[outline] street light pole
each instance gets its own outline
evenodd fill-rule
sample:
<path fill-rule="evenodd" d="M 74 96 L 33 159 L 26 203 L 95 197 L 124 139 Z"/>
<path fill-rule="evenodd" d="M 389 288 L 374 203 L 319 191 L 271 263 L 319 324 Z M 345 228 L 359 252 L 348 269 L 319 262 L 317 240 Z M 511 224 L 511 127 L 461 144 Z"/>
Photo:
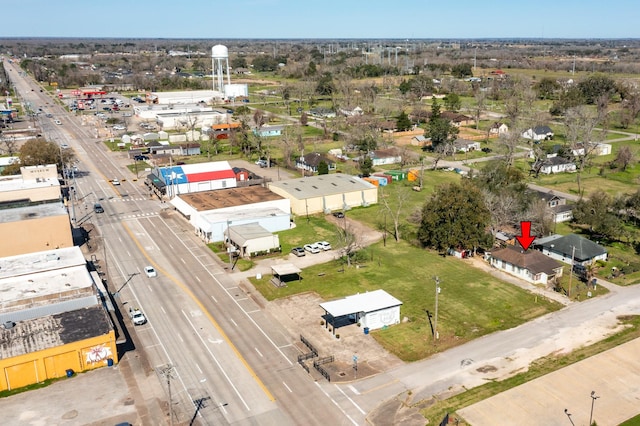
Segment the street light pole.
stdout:
<path fill-rule="evenodd" d="M 589 426 L 591 426 L 593 423 L 593 412 L 595 400 L 599 398 L 600 397 L 595 395 L 595 391 L 592 391 L 590 397 L 591 395 L 592 400 L 591 411 L 590 415 Z"/>
<path fill-rule="evenodd" d="M 567 416 L 572 425 L 575 426 L 575 424 L 571 418 L 571 414 L 567 411 L 569 410 L 565 408 L 564 411 L 564 412 Z"/>

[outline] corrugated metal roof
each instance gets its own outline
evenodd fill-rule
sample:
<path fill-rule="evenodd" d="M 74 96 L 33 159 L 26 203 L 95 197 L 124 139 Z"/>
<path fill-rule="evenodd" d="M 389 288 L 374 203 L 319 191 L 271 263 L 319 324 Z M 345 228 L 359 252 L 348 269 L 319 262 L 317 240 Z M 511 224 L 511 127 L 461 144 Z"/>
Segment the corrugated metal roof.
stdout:
<path fill-rule="evenodd" d="M 299 199 L 303 199 L 365 190 L 375 189 L 376 187 L 372 184 L 354 176 L 343 174 L 331 174 L 329 175 L 322 175 L 303 178 L 286 180 L 269 183 L 269 187 L 275 187 L 283 189 L 294 198 Z"/>

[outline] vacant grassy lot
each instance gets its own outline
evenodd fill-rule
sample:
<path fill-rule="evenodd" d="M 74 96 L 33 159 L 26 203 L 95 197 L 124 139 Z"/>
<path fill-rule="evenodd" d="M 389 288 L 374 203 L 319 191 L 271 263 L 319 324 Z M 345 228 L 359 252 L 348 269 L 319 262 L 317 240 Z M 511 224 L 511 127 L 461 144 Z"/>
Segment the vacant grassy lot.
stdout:
<path fill-rule="evenodd" d="M 327 300 L 382 288 L 403 302 L 401 313 L 408 321 L 390 328 L 373 332 L 374 337 L 388 350 L 406 361 L 414 361 L 494 331 L 510 328 L 549 312 L 559 309 L 560 305 L 536 296 L 512 285 L 500 281 L 460 260 L 450 257 L 443 257 L 432 251 L 419 249 L 404 242 L 396 243 L 388 240 L 386 247 L 380 242 L 363 251 L 358 267 L 347 267 L 339 260 L 307 268 L 302 273 L 302 282 L 294 281 L 284 288 L 276 288 L 266 279 L 251 281 L 268 300 L 313 290 Z M 439 277 L 442 289 L 439 298 L 438 321 L 439 341 L 434 342 L 425 310 L 435 313 L 435 276 Z"/>

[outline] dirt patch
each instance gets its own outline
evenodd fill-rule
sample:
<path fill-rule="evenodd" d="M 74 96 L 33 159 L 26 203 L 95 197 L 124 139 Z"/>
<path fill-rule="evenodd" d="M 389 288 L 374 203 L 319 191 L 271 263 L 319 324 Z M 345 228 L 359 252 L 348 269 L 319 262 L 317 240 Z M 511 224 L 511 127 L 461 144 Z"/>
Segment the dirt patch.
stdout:
<path fill-rule="evenodd" d="M 334 331 L 323 320 L 324 310 L 318 305 L 325 301 L 315 293 L 305 293 L 269 302 L 268 311 L 285 326 L 293 338 L 299 340 L 300 334 L 317 349 L 320 358 L 334 356 L 334 362 L 325 364 L 321 366 L 331 375 L 331 381 L 349 381 L 370 376 L 404 364 L 401 360 L 388 352 L 375 340 L 371 334 L 365 334 L 362 328 L 354 324 L 338 328 Z M 303 354 L 309 351 L 302 345 L 296 345 Z M 354 368 L 353 356 L 357 356 L 357 372 Z M 313 360 L 309 359 L 307 365 L 312 366 Z"/>

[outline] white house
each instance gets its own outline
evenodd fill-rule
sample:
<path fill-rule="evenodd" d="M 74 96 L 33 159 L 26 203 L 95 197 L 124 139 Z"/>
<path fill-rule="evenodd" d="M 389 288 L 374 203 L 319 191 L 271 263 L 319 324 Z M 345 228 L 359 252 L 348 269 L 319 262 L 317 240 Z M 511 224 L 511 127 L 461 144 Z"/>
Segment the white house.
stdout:
<path fill-rule="evenodd" d="M 562 265 L 557 261 L 535 250 L 523 250 L 519 247 L 513 246 L 508 246 L 490 253 L 489 258 L 491 265 L 500 270 L 534 284 L 550 284 L 557 277 L 562 277 Z"/>
<path fill-rule="evenodd" d="M 551 236 L 535 240 L 533 244 L 535 248 L 539 249 L 544 254 L 552 258 L 568 264 L 572 264 L 589 265 L 599 260 L 606 261 L 608 256 L 607 250 L 598 244 L 576 234 L 570 234 L 563 236 L 556 234 Z"/>
<path fill-rule="evenodd" d="M 507 134 L 508 132 L 508 126 L 504 123 L 498 122 L 494 122 L 490 128 L 489 130 L 489 134 L 492 135 L 500 135 Z"/>
<path fill-rule="evenodd" d="M 331 325 L 335 335 L 335 327 L 355 323 L 359 323 L 366 332 L 400 323 L 400 308 L 402 302 L 380 288 L 379 290 L 348 296 L 342 299 L 321 303 L 320 306 L 325 310 L 326 326 Z"/>
<path fill-rule="evenodd" d="M 396 164 L 401 163 L 402 157 L 399 152 L 394 149 L 388 149 L 386 150 L 376 150 L 369 153 L 370 158 L 371 156 L 373 166 Z"/>
<path fill-rule="evenodd" d="M 542 160 L 538 160 L 533 164 L 532 169 L 533 172 L 547 174 L 552 174 L 566 172 L 576 172 L 576 165 L 571 161 L 562 157 L 556 157 L 549 158 Z"/>
<path fill-rule="evenodd" d="M 553 139 L 554 134 L 550 127 L 546 126 L 538 126 L 529 129 L 522 133 L 521 137 L 528 139 L 536 141 L 547 140 Z"/>
<path fill-rule="evenodd" d="M 481 148 L 480 142 L 469 140 L 459 138 L 454 141 L 454 146 L 457 152 L 464 152 L 479 151 Z"/>

